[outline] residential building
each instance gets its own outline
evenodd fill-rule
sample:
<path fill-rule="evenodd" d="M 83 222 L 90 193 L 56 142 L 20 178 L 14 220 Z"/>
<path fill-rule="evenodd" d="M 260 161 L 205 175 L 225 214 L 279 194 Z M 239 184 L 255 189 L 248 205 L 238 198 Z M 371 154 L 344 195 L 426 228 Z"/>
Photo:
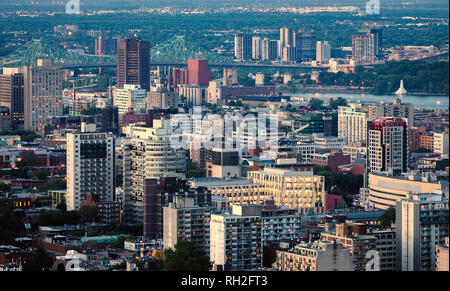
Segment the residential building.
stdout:
<path fill-rule="evenodd" d="M 404 118 L 408 120 L 408 127 L 414 126 L 414 106 L 409 103 L 402 103 L 400 99 L 398 98 L 391 103 L 372 105 L 368 106 L 368 117 L 372 119 L 387 117 Z"/>
<path fill-rule="evenodd" d="M 67 211 L 79 210 L 82 202 L 86 200 L 88 195 L 91 195 L 93 202 L 113 202 L 115 198 L 115 145 L 112 133 L 97 133 L 86 130 L 80 133 L 67 133 L 67 160 L 66 164 L 67 170 Z"/>
<path fill-rule="evenodd" d="M 349 107 L 339 106 L 338 111 L 338 137 L 344 138 L 347 143 L 355 143 L 362 142 L 366 141 L 367 135 L 367 116 L 365 112 L 357 111 L 355 107 Z"/>
<path fill-rule="evenodd" d="M 438 271 L 449 271 L 449 237 L 447 237 L 446 236 L 444 245 L 437 245 L 436 248 L 436 266 L 435 270 Z"/>
<path fill-rule="evenodd" d="M 396 217 L 397 259 L 397 271 L 434 271 L 436 267 L 436 246 L 445 244 L 445 238 L 449 236 L 449 199 L 443 200 L 441 195 L 431 194 L 415 194 L 396 202 Z"/>
<path fill-rule="evenodd" d="M 153 119 L 153 127 L 135 126 L 131 125 L 127 127 L 127 137 L 122 140 L 124 183 L 124 209 L 125 221 L 132 223 L 141 223 L 143 220 L 143 204 L 145 189 L 145 179 L 158 179 L 161 177 L 185 177 L 186 169 L 186 151 L 183 149 L 175 149 L 171 145 L 169 126 L 170 120 L 164 119 Z"/>
<path fill-rule="evenodd" d="M 175 197 L 174 202 L 165 207 L 163 211 L 163 245 L 164 249 L 173 248 L 180 239 L 188 240 L 194 242 L 196 246 L 205 250 L 206 254 L 209 254 L 210 240 L 210 223 L 212 208 L 209 206 L 201 207 L 195 204 L 194 198 Z"/>
<path fill-rule="evenodd" d="M 331 47 L 328 41 L 318 41 L 316 47 L 317 45 L 316 52 L 316 61 L 322 64 L 327 64 L 328 62 L 331 58 Z"/>
<path fill-rule="evenodd" d="M 115 88 L 113 93 L 114 99 L 114 106 L 118 107 L 119 117 L 131 110 L 135 111 L 146 110 L 148 105 L 146 104 L 147 98 L 147 90 L 143 89 L 138 85 L 125 84 L 122 88 Z"/>
<path fill-rule="evenodd" d="M 354 271 L 353 263 L 349 248 L 345 248 L 341 242 L 336 241 L 332 242 L 326 241 L 316 241 L 312 243 L 306 243 L 300 244 L 289 250 L 283 251 L 277 251 L 276 269 L 279 271 Z"/>
<path fill-rule="evenodd" d="M 374 172 L 382 172 L 387 171 L 396 174 L 405 173 L 409 171 L 409 163 L 408 134 L 407 123 L 404 119 L 396 118 L 378 118 L 371 123 L 368 132 L 368 153 L 369 171 Z"/>
<path fill-rule="evenodd" d="M 262 235 L 261 208 L 257 205 L 234 205 L 231 214 L 212 214 L 210 225 L 210 259 L 213 263 L 213 270 L 220 271 L 254 271 L 259 270 L 262 266 Z"/>
<path fill-rule="evenodd" d="M 4 106 L 9 109 L 9 113 L 11 128 L 14 130 L 18 130 L 23 129 L 24 123 L 24 76 L 19 68 L 3 68 L 3 74 L 0 75 L 0 106 Z"/>
<path fill-rule="evenodd" d="M 377 47 L 375 34 L 368 33 L 367 34 L 357 35 L 352 35 L 352 57 L 355 62 L 360 63 L 374 63 L 377 53 L 376 47 Z"/>
<path fill-rule="evenodd" d="M 53 66 L 49 60 L 38 60 L 38 66 L 27 66 L 23 68 L 24 76 L 24 130 L 38 130 L 40 126 L 44 125 L 47 117 L 57 116 L 61 116 L 63 112 L 62 91 L 62 70 Z"/>
<path fill-rule="evenodd" d="M 433 141 L 434 148 L 434 152 L 443 155 L 448 155 L 449 153 L 449 137 L 448 133 L 433 133 L 434 140 Z"/>
<path fill-rule="evenodd" d="M 238 60 L 242 61 L 251 60 L 252 58 L 252 36 L 248 34 L 244 33 L 240 33 L 235 36 L 235 58 Z"/>

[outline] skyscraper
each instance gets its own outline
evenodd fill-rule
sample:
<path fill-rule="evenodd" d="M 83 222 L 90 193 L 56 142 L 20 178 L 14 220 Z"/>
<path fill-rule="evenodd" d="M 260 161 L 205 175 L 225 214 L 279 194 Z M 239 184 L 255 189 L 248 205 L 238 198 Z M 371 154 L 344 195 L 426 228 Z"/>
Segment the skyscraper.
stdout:
<path fill-rule="evenodd" d="M 261 59 L 263 60 L 267 60 L 272 61 L 277 59 L 278 53 L 278 45 L 277 41 L 271 40 L 267 39 L 269 38 L 264 38 L 261 43 Z"/>
<path fill-rule="evenodd" d="M 344 138 L 347 143 L 354 143 L 365 142 L 367 138 L 367 113 L 358 111 L 353 107 L 348 107 L 340 106 L 338 109 L 338 137 Z"/>
<path fill-rule="evenodd" d="M 316 55 L 316 60 L 319 62 L 324 64 L 328 62 L 331 57 L 331 47 L 328 42 L 329 41 L 319 41 L 317 42 Z"/>
<path fill-rule="evenodd" d="M 171 145 L 170 120 L 164 119 L 153 119 L 153 127 L 131 126 L 127 127 L 127 138 L 122 141 L 124 173 L 124 218 L 127 223 L 142 223 L 143 219 L 143 207 L 145 188 L 145 179 L 158 179 L 162 177 L 184 177 L 186 170 L 186 151 L 183 149 L 174 149 Z"/>
<path fill-rule="evenodd" d="M 382 29 L 380 28 L 374 28 L 370 30 L 370 34 L 373 34 L 375 37 L 375 51 L 376 55 L 379 55 L 381 53 L 383 44 L 382 37 Z"/>
<path fill-rule="evenodd" d="M 252 59 L 254 59 L 256 60 L 261 58 L 261 37 L 252 37 Z"/>
<path fill-rule="evenodd" d="M 23 129 L 24 121 L 24 77 L 18 68 L 3 68 L 3 74 L 0 75 L 0 106 L 8 107 L 11 119 L 11 125 L 13 130 Z"/>
<path fill-rule="evenodd" d="M 138 38 L 126 38 L 118 41 L 117 46 L 117 87 L 122 89 L 125 84 L 136 85 L 140 85 L 142 89 L 150 90 L 150 44 L 148 41 L 144 41 Z"/>
<path fill-rule="evenodd" d="M 315 60 L 316 56 L 316 47 L 317 37 L 316 32 L 312 31 L 308 32 L 303 31 L 302 29 L 297 32 L 293 33 L 293 44 L 297 49 L 297 62 L 308 61 Z"/>
<path fill-rule="evenodd" d="M 367 34 L 357 35 L 352 36 L 352 56 L 356 63 L 373 63 L 376 57 L 377 52 L 376 49 L 376 39 L 374 34 L 368 33 Z"/>
<path fill-rule="evenodd" d="M 188 60 L 188 83 L 190 86 L 195 85 L 204 86 L 208 86 L 210 81 L 211 81 L 212 75 L 211 71 L 209 71 L 208 66 L 208 61 L 206 60 L 194 60 L 190 59 L 192 60 Z"/>
<path fill-rule="evenodd" d="M 141 85 L 132 85 L 126 84 L 121 88 L 116 88 L 113 94 L 114 98 L 113 103 L 114 101 L 114 106 L 118 107 L 119 113 L 119 118 L 130 110 L 146 110 L 147 105 L 146 107 L 147 92 L 145 89 L 141 89 Z"/>
<path fill-rule="evenodd" d="M 398 118 L 378 118 L 372 122 L 368 131 L 368 153 L 369 169 L 370 171 L 379 172 L 389 171 L 395 174 L 405 173 L 409 171 L 408 148 L 408 134 L 407 123 L 404 119 Z"/>
<path fill-rule="evenodd" d="M 38 66 L 27 66 L 23 68 L 24 74 L 24 129 L 29 130 L 38 130 L 39 126 L 43 125 L 46 121 L 47 117 L 56 116 L 61 116 L 63 112 L 62 93 L 62 70 L 59 68 L 53 67 L 49 60 L 38 60 Z"/>
<path fill-rule="evenodd" d="M 252 37 L 250 34 L 240 33 L 235 36 L 235 57 L 237 60 L 244 61 L 252 59 Z"/>
<path fill-rule="evenodd" d="M 280 47 L 283 48 L 287 46 L 293 46 L 293 33 L 292 29 L 286 26 L 285 26 L 281 28 L 280 29 Z"/>
<path fill-rule="evenodd" d="M 88 195 L 92 196 L 94 202 L 113 202 L 115 198 L 115 145 L 112 133 L 104 133 L 90 132 L 87 129 L 80 133 L 67 133 L 67 210 L 79 210 L 81 202 L 87 199 Z M 86 126 L 91 127 L 92 125 Z"/>

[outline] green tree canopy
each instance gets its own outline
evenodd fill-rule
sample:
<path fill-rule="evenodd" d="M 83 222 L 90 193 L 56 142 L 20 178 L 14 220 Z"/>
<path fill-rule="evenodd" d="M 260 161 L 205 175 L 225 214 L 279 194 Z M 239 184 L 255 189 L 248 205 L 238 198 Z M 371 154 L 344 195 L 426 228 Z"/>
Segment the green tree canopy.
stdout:
<path fill-rule="evenodd" d="M 314 110 L 318 110 L 322 108 L 324 102 L 321 100 L 317 98 L 313 98 L 309 101 L 309 105 L 307 105 L 311 108 L 310 109 Z"/>
<path fill-rule="evenodd" d="M 206 255 L 204 250 L 197 247 L 194 242 L 185 240 L 179 240 L 173 249 L 165 249 L 164 254 L 163 270 L 168 271 L 209 271 L 211 263 L 210 264 L 209 257 Z"/>
<path fill-rule="evenodd" d="M 390 207 L 380 216 L 379 220 L 382 226 L 391 226 L 391 224 L 395 223 L 395 219 L 396 213 L 395 208 L 391 207 Z"/>

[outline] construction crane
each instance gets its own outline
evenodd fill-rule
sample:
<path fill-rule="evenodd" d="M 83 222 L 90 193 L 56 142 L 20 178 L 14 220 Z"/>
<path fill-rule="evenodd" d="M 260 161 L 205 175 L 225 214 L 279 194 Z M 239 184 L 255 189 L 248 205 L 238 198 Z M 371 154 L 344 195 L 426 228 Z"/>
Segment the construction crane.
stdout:
<path fill-rule="evenodd" d="M 300 127 L 296 130 L 292 130 L 292 132 L 288 133 L 287 136 L 289 138 L 293 137 L 298 133 L 301 131 L 302 131 L 310 126 L 310 123 L 307 124 Z"/>

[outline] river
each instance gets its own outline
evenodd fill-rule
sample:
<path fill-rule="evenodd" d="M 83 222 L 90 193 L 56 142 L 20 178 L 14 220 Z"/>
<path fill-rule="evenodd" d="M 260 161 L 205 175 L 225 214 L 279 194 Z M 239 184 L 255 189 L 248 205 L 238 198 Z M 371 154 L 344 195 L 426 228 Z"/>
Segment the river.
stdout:
<path fill-rule="evenodd" d="M 313 97 L 321 99 L 327 101 L 331 98 L 335 99 L 339 97 L 345 98 L 349 101 L 381 101 L 387 103 L 392 102 L 395 98 L 400 98 L 402 103 L 412 103 L 415 109 L 441 109 L 449 110 L 449 101 L 448 96 L 440 95 L 441 96 L 427 95 L 405 95 L 400 97 L 395 95 L 383 95 L 361 94 L 354 94 L 332 93 L 289 93 L 285 95 L 288 95 L 298 97 L 312 98 Z"/>

